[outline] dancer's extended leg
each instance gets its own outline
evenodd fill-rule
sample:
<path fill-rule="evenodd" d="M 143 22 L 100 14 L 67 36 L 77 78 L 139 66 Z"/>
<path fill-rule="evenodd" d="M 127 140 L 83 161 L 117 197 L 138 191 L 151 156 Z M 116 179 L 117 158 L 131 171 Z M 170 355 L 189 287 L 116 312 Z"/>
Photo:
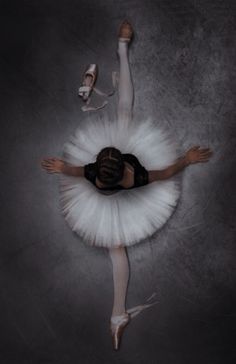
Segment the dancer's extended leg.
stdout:
<path fill-rule="evenodd" d="M 113 270 L 114 294 L 114 298 L 112 314 L 110 324 L 111 334 L 112 332 L 113 347 L 116 351 L 119 349 L 121 337 L 124 329 L 128 323 L 130 319 L 129 315 L 126 311 L 126 295 L 129 277 L 129 266 L 126 251 L 124 247 L 118 248 L 110 248 L 109 253 L 111 258 Z"/>
<path fill-rule="evenodd" d="M 128 56 L 128 52 L 129 42 L 124 40 L 119 39 L 118 44 L 118 53 L 120 61 L 119 89 L 118 90 L 119 95 L 118 108 L 118 121 L 124 123 L 128 124 L 132 117 L 132 113 L 134 93 Z"/>
<path fill-rule="evenodd" d="M 119 248 L 110 248 L 109 253 L 111 258 L 113 271 L 114 293 L 114 299 L 113 303 L 112 316 L 118 316 L 124 314 L 125 310 L 126 295 L 129 277 L 129 265 L 126 250 L 123 246 Z"/>

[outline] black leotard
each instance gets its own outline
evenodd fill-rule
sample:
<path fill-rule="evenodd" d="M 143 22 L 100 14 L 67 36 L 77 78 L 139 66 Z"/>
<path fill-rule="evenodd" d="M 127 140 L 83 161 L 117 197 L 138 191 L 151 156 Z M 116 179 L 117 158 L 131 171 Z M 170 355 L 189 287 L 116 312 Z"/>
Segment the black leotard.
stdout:
<path fill-rule="evenodd" d="M 130 189 L 142 186 L 148 184 L 148 171 L 142 166 L 137 158 L 132 154 L 122 154 L 124 162 L 126 162 L 130 164 L 134 169 L 134 186 L 127 188 Z M 90 163 L 84 166 L 84 177 L 94 184 L 96 187 L 102 190 L 116 190 L 127 189 L 124 187 L 119 185 L 112 187 L 105 187 L 101 188 L 96 185 L 96 179 L 97 175 L 96 170 L 96 162 L 92 163 Z"/>

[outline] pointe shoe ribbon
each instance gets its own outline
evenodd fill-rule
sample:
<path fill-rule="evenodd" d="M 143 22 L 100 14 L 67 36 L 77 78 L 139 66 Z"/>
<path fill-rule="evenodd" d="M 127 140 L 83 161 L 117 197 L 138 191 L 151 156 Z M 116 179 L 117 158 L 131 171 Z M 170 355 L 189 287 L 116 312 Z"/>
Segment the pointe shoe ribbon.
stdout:
<path fill-rule="evenodd" d="M 139 314 L 144 310 L 157 304 L 159 302 L 157 301 L 151 302 L 154 297 L 156 296 L 156 292 L 154 292 L 146 301 L 146 303 L 139 305 L 133 307 L 125 311 L 130 315 L 130 318 L 133 318 Z"/>
<path fill-rule="evenodd" d="M 85 112 L 88 111 L 95 111 L 103 108 L 108 104 L 108 100 L 104 100 L 101 104 L 97 106 L 93 106 L 89 103 L 91 103 L 91 92 L 93 91 L 100 96 L 105 97 L 109 97 L 113 95 L 116 91 L 118 82 L 118 76 L 117 72 L 112 71 L 112 82 L 113 88 L 111 92 L 106 93 L 94 86 L 95 80 L 90 86 L 84 85 L 81 86 L 78 91 L 78 96 L 82 97 L 83 101 L 85 101 L 86 104 L 80 109 Z M 94 69 L 90 67 L 85 74 L 91 76 L 90 69 L 92 70 Z M 97 72 L 97 66 L 92 64 L 89 66 L 96 66 L 96 74 Z M 96 80 L 96 78 L 93 79 Z"/>
<path fill-rule="evenodd" d="M 151 302 L 152 300 L 156 295 L 155 291 L 146 301 L 146 303 L 134 307 L 129 309 L 123 314 L 119 316 L 112 316 L 111 318 L 110 325 L 112 336 L 113 346 L 114 350 L 118 350 L 120 346 L 121 339 L 125 328 L 130 321 L 130 320 L 136 316 L 144 310 L 158 303 L 158 301 Z"/>

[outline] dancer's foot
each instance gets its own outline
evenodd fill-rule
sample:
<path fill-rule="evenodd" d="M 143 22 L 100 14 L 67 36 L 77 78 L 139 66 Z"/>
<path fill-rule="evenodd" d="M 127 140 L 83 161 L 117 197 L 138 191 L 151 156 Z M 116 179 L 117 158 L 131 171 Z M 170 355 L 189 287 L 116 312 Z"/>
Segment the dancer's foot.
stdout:
<path fill-rule="evenodd" d="M 125 312 L 125 313 L 119 316 L 111 316 L 110 327 L 112 337 L 113 349 L 115 350 L 119 350 L 120 344 L 124 329 L 128 324 L 130 320 L 130 316 L 129 314 Z"/>
<path fill-rule="evenodd" d="M 130 42 L 133 36 L 133 29 L 131 24 L 126 20 L 124 20 L 121 24 L 119 29 L 119 33 L 118 35 L 119 41 L 128 42 Z"/>

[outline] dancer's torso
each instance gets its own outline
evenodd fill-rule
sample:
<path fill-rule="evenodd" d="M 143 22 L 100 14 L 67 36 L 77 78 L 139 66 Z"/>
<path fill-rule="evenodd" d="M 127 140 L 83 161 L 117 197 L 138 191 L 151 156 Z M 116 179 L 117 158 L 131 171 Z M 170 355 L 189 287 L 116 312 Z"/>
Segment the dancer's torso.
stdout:
<path fill-rule="evenodd" d="M 134 174 L 134 182 L 133 186 L 126 188 L 120 185 L 118 185 L 114 187 L 98 187 L 96 184 L 97 173 L 96 170 L 96 162 L 94 163 L 90 163 L 84 166 L 84 175 L 86 179 L 87 179 L 95 185 L 99 190 L 108 191 L 116 191 L 124 189 L 130 189 L 142 186 L 148 184 L 148 171 L 142 166 L 137 158 L 132 154 L 130 154 L 126 153 L 128 154 L 123 154 L 124 162 L 127 162 L 132 168 L 133 166 Z"/>

